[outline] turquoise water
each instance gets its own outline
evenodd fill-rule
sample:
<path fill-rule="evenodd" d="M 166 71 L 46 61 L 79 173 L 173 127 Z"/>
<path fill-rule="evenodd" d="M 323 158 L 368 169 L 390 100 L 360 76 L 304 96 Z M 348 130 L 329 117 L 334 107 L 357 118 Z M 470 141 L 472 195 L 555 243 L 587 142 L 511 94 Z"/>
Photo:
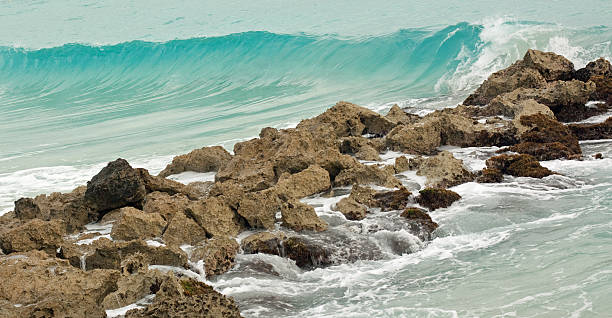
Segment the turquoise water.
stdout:
<path fill-rule="evenodd" d="M 230 149 L 234 142 L 255 136 L 265 126 L 288 127 L 319 113 L 340 100 L 347 100 L 384 112 L 395 102 L 415 113 L 458 104 L 491 73 L 519 59 L 529 47 L 565 54 L 578 68 L 600 56 L 612 57 L 612 1 L 517 1 L 444 1 L 327 2 L 321 1 L 194 2 L 126 1 L 4 1 L 0 2 L 0 213 L 10 210 L 16 198 L 72 188 L 90 179 L 107 161 L 120 157 L 157 172 L 175 155 L 206 145 L 221 144 Z M 234 272 L 214 283 L 216 288 L 238 298 L 246 316 L 431 317 L 609 317 L 612 295 L 612 244 L 610 159 L 598 161 L 545 163 L 568 176 L 537 181 L 511 179 L 500 185 L 465 184 L 456 189 L 465 199 L 456 206 L 432 214 L 445 234 L 415 254 L 391 257 L 383 261 L 359 263 L 303 273 L 280 259 L 264 259 L 276 267 L 281 276 L 244 277 Z M 585 151 L 610 153 L 610 142 L 583 144 Z M 479 164 L 478 149 L 462 155 Z"/>

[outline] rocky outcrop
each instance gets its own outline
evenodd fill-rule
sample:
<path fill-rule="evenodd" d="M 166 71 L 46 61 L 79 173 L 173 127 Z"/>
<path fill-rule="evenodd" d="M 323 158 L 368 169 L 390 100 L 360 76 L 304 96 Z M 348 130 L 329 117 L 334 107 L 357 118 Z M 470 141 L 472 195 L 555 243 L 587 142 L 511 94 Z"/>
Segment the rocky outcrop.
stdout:
<path fill-rule="evenodd" d="M 147 192 L 144 182 L 137 171 L 131 167 L 127 161 L 123 159 L 117 159 L 109 164 L 105 167 L 87 183 L 87 189 L 85 193 L 85 200 L 102 213 L 118 208 L 126 206 L 141 206 Z"/>
<path fill-rule="evenodd" d="M 486 165 L 488 169 L 500 171 L 504 174 L 520 177 L 542 178 L 551 175 L 555 173 L 546 168 L 541 166 L 536 158 L 528 154 L 508 155 L 505 154 L 497 156 L 491 158 L 486 161 Z"/>
<path fill-rule="evenodd" d="M 171 220 L 168 224 L 163 234 L 163 241 L 171 245 L 180 246 L 185 244 L 190 245 L 195 245 L 200 242 L 205 240 L 207 237 L 206 231 L 191 218 L 186 216 L 182 211 L 174 214 Z"/>
<path fill-rule="evenodd" d="M 595 76 L 612 77 L 612 66 L 609 61 L 601 57 L 595 61 L 590 62 L 583 68 L 576 71 L 574 78 L 581 81 L 586 82 L 590 80 L 591 78 Z"/>
<path fill-rule="evenodd" d="M 172 278 L 167 280 L 160 286 L 160 290 L 156 295 L 154 302 L 144 308 L 131 310 L 126 313 L 125 318 L 138 318 L 142 317 L 153 318 L 182 317 L 186 317 L 193 318 L 197 317 L 208 318 L 238 318 L 242 317 L 236 304 L 233 298 L 225 296 L 217 292 L 210 285 L 187 278 L 184 278 L 179 280 Z"/>
<path fill-rule="evenodd" d="M 114 223 L 111 233 L 111 237 L 116 240 L 126 240 L 143 239 L 143 240 L 161 237 L 167 223 L 161 215 L 157 213 L 146 213 L 133 207 L 126 207 L 119 210 L 120 215 L 118 221 Z"/>
<path fill-rule="evenodd" d="M 390 121 L 396 125 L 408 125 L 417 122 L 420 118 L 420 116 L 414 114 L 410 114 L 401 109 L 397 104 L 394 104 L 389 111 L 385 116 L 386 119 Z"/>
<path fill-rule="evenodd" d="M 422 241 L 427 241 L 432 239 L 432 233 L 438 228 L 438 224 L 432 220 L 428 213 L 424 210 L 416 207 L 408 207 L 399 215 L 407 220 L 410 226 L 411 232 L 416 234 Z"/>
<path fill-rule="evenodd" d="M 220 146 L 213 146 L 194 150 L 187 154 L 174 157 L 171 163 L 163 170 L 159 174 L 160 177 L 166 177 L 170 175 L 181 173 L 186 171 L 203 172 L 217 171 L 230 161 L 232 157 L 230 153 Z"/>
<path fill-rule="evenodd" d="M 547 81 L 568 80 L 573 76 L 574 66 L 572 62 L 560 55 L 550 52 L 545 52 L 529 49 L 525 55 L 521 63 L 527 68 L 531 68 L 537 70 Z"/>
<path fill-rule="evenodd" d="M 235 211 L 221 198 L 217 197 L 211 197 L 203 200 L 192 202 L 186 210 L 186 215 L 193 219 L 204 229 L 208 236 L 214 237 L 217 236 L 226 236 L 235 237 L 243 228 L 242 223 Z"/>
<path fill-rule="evenodd" d="M 601 123 L 591 124 L 573 124 L 568 126 L 572 133 L 574 135 L 580 140 L 589 140 L 608 139 L 612 139 L 612 117 Z"/>
<path fill-rule="evenodd" d="M 306 269 L 312 269 L 317 267 L 321 267 L 332 264 L 332 260 L 330 258 L 330 253 L 326 248 L 309 239 L 302 237 L 289 237 L 283 241 L 283 256 L 295 261 L 298 267 Z"/>
<path fill-rule="evenodd" d="M 277 192 L 292 198 L 301 198 L 325 191 L 331 187 L 331 184 L 329 174 L 326 170 L 316 165 L 313 165 L 302 171 L 292 175 L 284 174 L 280 177 L 276 186 Z"/>
<path fill-rule="evenodd" d="M 362 165 L 360 164 L 355 167 L 343 170 L 334 178 L 334 186 L 344 186 L 358 184 L 364 185 L 373 184 L 389 188 L 401 187 L 401 182 L 394 176 L 395 170 L 393 166 L 385 166 L 381 167 L 374 165 Z"/>
<path fill-rule="evenodd" d="M 167 222 L 171 221 L 175 214 L 185 212 L 189 208 L 191 201 L 185 196 L 181 194 L 170 195 L 168 193 L 156 191 L 148 194 L 145 198 L 143 208 L 143 212 L 154 214 L 160 214 Z"/>
<path fill-rule="evenodd" d="M 351 197 L 347 197 L 342 199 L 336 203 L 333 209 L 340 212 L 344 215 L 347 220 L 363 220 L 366 216 L 367 210 L 366 206 L 356 201 Z"/>
<path fill-rule="evenodd" d="M 339 140 L 339 151 L 344 154 L 349 154 L 360 160 L 371 161 L 380 161 L 379 151 L 383 146 L 384 142 L 381 138 L 369 139 L 368 138 L 351 136 L 352 137 L 344 137 Z"/>
<path fill-rule="evenodd" d="M 453 202 L 457 201 L 462 198 L 460 195 L 453 191 L 445 189 L 435 188 L 426 188 L 419 191 L 420 195 L 416 198 L 416 202 L 432 211 L 439 208 L 445 208 L 451 206 Z"/>
<path fill-rule="evenodd" d="M 282 201 L 278 197 L 277 192 L 273 189 L 269 189 L 262 191 L 247 193 L 243 196 L 239 203 L 238 214 L 245 219 L 249 227 L 254 228 L 274 229 L 274 225 L 276 221 L 276 213 L 280 211 Z"/>
<path fill-rule="evenodd" d="M 303 231 L 310 231 L 319 232 L 327 229 L 328 225 L 327 223 L 318 217 L 313 207 L 309 205 L 296 200 L 290 200 L 283 203 L 281 207 L 282 221 L 282 225 L 298 232 Z"/>
<path fill-rule="evenodd" d="M 409 125 L 399 125 L 389 132 L 386 136 L 386 144 L 391 150 L 414 154 L 431 154 L 435 152 L 436 148 L 441 145 L 441 140 L 439 128 L 436 124 L 429 121 L 420 122 Z"/>
<path fill-rule="evenodd" d="M 282 252 L 282 242 L 286 239 L 286 235 L 281 232 L 260 232 L 251 235 L 245 238 L 241 242 L 241 249 L 247 254 L 254 254 L 261 253 L 281 256 Z"/>
<path fill-rule="evenodd" d="M 191 261 L 196 262 L 200 260 L 204 262 L 205 275 L 208 278 L 225 273 L 233 267 L 235 263 L 235 257 L 239 249 L 239 244 L 234 239 L 227 237 L 216 237 L 207 241 L 201 246 L 196 246 L 191 253 L 190 257 Z"/>
<path fill-rule="evenodd" d="M 409 161 L 406 156 L 401 156 L 396 158 L 394 163 L 395 171 L 396 173 L 400 173 L 411 169 L 409 162 Z"/>
<path fill-rule="evenodd" d="M 17 252 L 24 252 L 34 250 L 42 250 L 46 252 L 50 255 L 55 255 L 56 249 L 64 244 L 63 237 L 65 234 L 65 226 L 60 220 L 44 221 L 37 219 L 33 219 L 22 225 L 18 226 L 0 234 L 0 249 L 6 254 Z"/>
<path fill-rule="evenodd" d="M 6 317 L 107 317 L 101 304 L 106 296 L 117 289 L 117 280 L 120 275 L 119 271 L 113 270 L 97 270 L 85 272 L 72 266 L 65 260 L 50 257 L 43 252 L 34 251 L 22 254 L 0 257 L 0 278 L 2 282 L 0 286 L 0 302 L 6 302 L 11 305 L 0 307 L 0 315 Z M 22 304 L 18 307 L 12 304 Z"/>
<path fill-rule="evenodd" d="M 479 183 L 499 183 L 503 181 L 503 173 L 499 170 L 495 168 L 484 168 L 481 172 L 481 174 L 477 177 L 476 181 Z"/>
<path fill-rule="evenodd" d="M 426 185 L 435 188 L 445 188 L 454 186 L 475 180 L 475 175 L 463 167 L 463 161 L 455 158 L 449 151 L 443 151 L 435 156 L 427 158 L 418 157 L 410 160 L 410 166 L 417 167 L 417 175 L 424 176 L 427 178 Z"/>

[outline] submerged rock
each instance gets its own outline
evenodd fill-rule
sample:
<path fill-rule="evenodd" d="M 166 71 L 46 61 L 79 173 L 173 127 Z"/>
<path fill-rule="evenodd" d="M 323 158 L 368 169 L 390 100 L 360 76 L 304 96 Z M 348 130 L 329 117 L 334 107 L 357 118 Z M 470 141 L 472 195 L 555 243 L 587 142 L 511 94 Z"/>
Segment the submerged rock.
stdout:
<path fill-rule="evenodd" d="M 426 188 L 419 191 L 420 195 L 416 198 L 416 202 L 432 211 L 439 208 L 445 208 L 451 206 L 453 202 L 458 201 L 462 197 L 454 191 L 438 188 Z"/>
<path fill-rule="evenodd" d="M 438 224 L 432 220 L 428 213 L 424 210 L 416 207 L 408 207 L 399 215 L 404 218 L 405 218 L 411 227 L 411 232 L 416 234 L 416 236 L 425 241 L 432 239 L 432 233 L 438 228 Z"/>
<path fill-rule="evenodd" d="M 163 170 L 159 174 L 160 177 L 166 177 L 173 174 L 177 174 L 186 171 L 203 172 L 217 171 L 230 161 L 232 157 L 230 153 L 220 146 L 213 146 L 194 150 L 187 154 L 174 157 L 171 163 Z"/>
<path fill-rule="evenodd" d="M 477 177 L 476 181 L 480 183 L 499 183 L 503 181 L 503 173 L 499 169 L 493 168 L 485 168 L 481 171 L 481 175 Z"/>
<path fill-rule="evenodd" d="M 330 257 L 330 253 L 327 249 L 311 240 L 301 237 L 290 237 L 283 241 L 283 246 L 284 256 L 295 261 L 297 266 L 301 268 L 310 269 L 324 266 L 332 264 Z"/>
<path fill-rule="evenodd" d="M 340 212 L 344 215 L 347 220 L 361 220 L 365 218 L 367 212 L 367 208 L 364 204 L 359 203 L 352 198 L 348 197 L 342 199 L 336 203 L 333 209 Z"/>
<path fill-rule="evenodd" d="M 541 166 L 536 158 L 528 154 L 508 155 L 505 154 L 493 157 L 487 160 L 486 163 L 487 168 L 491 169 L 495 169 L 503 173 L 519 177 L 525 177 L 542 178 L 551 175 L 555 173 L 546 168 Z"/>

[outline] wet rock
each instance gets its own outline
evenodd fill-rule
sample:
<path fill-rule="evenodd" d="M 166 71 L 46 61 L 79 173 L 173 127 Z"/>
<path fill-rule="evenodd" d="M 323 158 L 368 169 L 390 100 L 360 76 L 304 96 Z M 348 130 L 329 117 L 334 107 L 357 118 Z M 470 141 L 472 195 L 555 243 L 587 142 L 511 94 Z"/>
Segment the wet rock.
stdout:
<path fill-rule="evenodd" d="M 496 169 L 502 172 L 502 173 L 520 177 L 525 177 L 542 178 L 551 175 L 555 173 L 546 168 L 541 166 L 536 158 L 528 154 L 508 155 L 504 154 L 490 158 L 485 162 L 488 169 Z"/>
<path fill-rule="evenodd" d="M 301 198 L 325 191 L 331 187 L 329 173 L 324 169 L 315 165 L 313 165 L 300 172 L 292 175 L 285 174 L 281 176 L 276 186 L 277 192 L 292 198 Z"/>
<path fill-rule="evenodd" d="M 311 240 L 303 237 L 288 237 L 283 243 L 284 256 L 295 261 L 298 267 L 306 269 L 311 269 L 332 264 L 330 257 L 329 259 L 330 253 L 327 249 Z"/>
<path fill-rule="evenodd" d="M 82 186 L 77 188 L 70 193 L 53 193 L 49 195 L 40 195 L 34 198 L 21 198 L 15 202 L 15 213 L 16 217 L 22 220 L 28 220 L 36 218 L 48 221 L 54 219 L 58 219 L 64 221 L 68 234 L 82 229 L 84 225 L 98 219 L 98 214 L 86 203 L 84 198 L 86 187 Z"/>
<path fill-rule="evenodd" d="M 388 120 L 397 125 L 408 125 L 419 121 L 420 116 L 414 114 L 410 114 L 401 109 L 396 103 L 391 108 L 385 117 Z"/>
<path fill-rule="evenodd" d="M 572 124 L 568 126 L 572 133 L 574 135 L 580 140 L 589 140 L 608 139 L 612 139 L 612 116 L 602 123 L 590 124 Z"/>
<path fill-rule="evenodd" d="M 85 269 L 90 270 L 99 268 L 104 269 L 120 269 L 122 261 L 131 255 L 138 253 L 145 255 L 152 265 L 165 265 L 183 267 L 187 265 L 187 257 L 185 253 L 178 248 L 166 246 L 151 246 L 141 240 L 135 240 L 124 242 L 114 242 L 104 238 L 95 241 L 89 246 L 80 247 L 86 249 L 85 264 Z M 80 260 L 71 257 L 70 260 L 73 266 L 81 266 Z"/>
<path fill-rule="evenodd" d="M 410 169 L 409 160 L 404 156 L 400 156 L 395 159 L 395 161 L 394 165 L 396 173 L 400 173 L 408 170 L 412 170 Z"/>
<path fill-rule="evenodd" d="M 216 197 L 209 197 L 208 199 L 192 202 L 186 212 L 186 215 L 193 219 L 204 229 L 208 236 L 214 237 L 217 236 L 227 236 L 234 237 L 243 230 L 242 223 L 236 213 L 222 198 Z M 247 205 L 245 203 L 245 211 Z"/>
<path fill-rule="evenodd" d="M 399 125 L 389 132 L 385 138 L 387 146 L 392 150 L 415 154 L 431 154 L 435 152 L 437 147 L 441 145 L 441 141 L 439 126 L 437 126 L 437 122 L 426 121 L 424 122 L 420 122 L 409 125 Z"/>
<path fill-rule="evenodd" d="M 503 181 L 503 174 L 500 170 L 493 168 L 484 168 L 481 173 L 481 175 L 475 180 L 479 183 L 499 183 Z"/>
<path fill-rule="evenodd" d="M 321 220 L 317 215 L 313 207 L 309 205 L 296 200 L 290 200 L 283 203 L 281 207 L 282 221 L 282 225 L 298 232 L 306 230 L 307 231 L 313 231 L 318 232 L 327 230 L 328 225 L 325 221 Z"/>
<path fill-rule="evenodd" d="M 279 232 L 260 232 L 251 235 L 245 238 L 241 242 L 241 247 L 245 254 L 250 254 L 263 253 L 267 254 L 276 255 L 281 255 L 282 245 L 282 241 L 286 239 L 285 233 Z"/>
<path fill-rule="evenodd" d="M 438 228 L 438 224 L 432 220 L 428 213 L 424 210 L 416 207 L 408 207 L 399 215 L 404 218 L 405 218 L 410 225 L 411 229 L 411 232 L 416 234 L 421 240 L 432 240 L 432 233 Z"/>
<path fill-rule="evenodd" d="M 118 220 L 113 226 L 111 233 L 111 237 L 116 240 L 126 240 L 143 239 L 143 240 L 161 237 L 167 223 L 161 215 L 157 213 L 146 213 L 133 207 L 126 207 L 119 210 L 121 215 Z"/>
<path fill-rule="evenodd" d="M 572 159 L 579 158 L 582 152 L 577 139 L 568 127 L 549 117 L 542 114 L 536 114 L 528 116 L 522 116 L 520 119 L 521 124 L 526 127 L 530 127 L 530 129 L 522 134 L 520 138 L 521 142 L 508 148 L 508 150 L 519 153 L 532 155 L 539 160 L 550 160 L 562 158 Z"/>
<path fill-rule="evenodd" d="M 365 205 L 369 207 L 377 207 L 378 204 L 374 198 L 376 191 L 368 187 L 358 185 L 354 185 L 351 190 L 349 197 L 359 203 Z"/>
<path fill-rule="evenodd" d="M 428 187 L 439 188 L 445 188 L 454 186 L 475 180 L 475 175 L 463 167 L 463 161 L 455 158 L 449 151 L 441 151 L 438 155 L 427 158 L 415 158 L 410 160 L 410 164 L 418 167 L 417 175 L 424 176 L 427 178 L 426 184 Z"/>
<path fill-rule="evenodd" d="M 0 234 L 0 248 L 6 255 L 15 252 L 24 252 L 32 250 L 42 250 L 53 256 L 57 248 L 63 245 L 63 237 L 66 233 L 65 226 L 62 221 L 57 220 L 47 221 L 43 221 L 39 219 L 33 219 L 22 225 L 13 228 Z"/>
<path fill-rule="evenodd" d="M 426 188 L 418 192 L 420 195 L 416 198 L 416 202 L 432 211 L 439 208 L 445 208 L 451 206 L 453 202 L 454 202 L 462 198 L 460 195 L 453 191 L 445 189 L 433 188 Z"/>
<path fill-rule="evenodd" d="M 207 239 L 206 231 L 191 218 L 186 216 L 183 212 L 177 212 L 173 217 L 169 223 L 163 234 L 163 240 L 168 244 L 178 246 L 185 245 L 194 245 Z"/>
<path fill-rule="evenodd" d="M 351 136 L 361 136 L 365 134 L 371 134 L 377 136 L 384 136 L 393 128 L 394 124 L 379 114 L 366 108 L 345 102 L 339 102 L 323 113 L 313 118 L 304 120 L 298 124 L 297 129 L 302 129 L 312 131 L 317 131 L 319 126 L 325 125 L 333 127 L 333 132 L 337 138 Z"/>
<path fill-rule="evenodd" d="M 399 210 L 404 209 L 409 202 L 412 194 L 406 188 L 402 187 L 400 189 L 393 191 L 385 191 L 379 192 L 374 194 L 373 198 L 375 201 L 375 206 L 380 207 L 382 211 Z"/>
<path fill-rule="evenodd" d="M 22 304 L 22 307 L 8 306 L 0 309 L 4 317 L 107 317 L 101 304 L 106 295 L 117 289 L 116 282 L 120 275 L 118 271 L 112 270 L 97 270 L 85 272 L 71 266 L 67 261 L 48 257 L 45 253 L 32 251 L 24 254 L 0 257 L 0 278 L 2 282 L 0 289 L 0 299 L 11 304 Z"/>
<path fill-rule="evenodd" d="M 137 171 L 131 167 L 127 161 L 123 159 L 118 159 L 111 162 L 105 167 L 87 183 L 87 189 L 85 193 L 85 200 L 102 213 L 118 208 L 126 206 L 141 206 L 142 202 L 146 194 L 146 190 L 145 183 L 142 179 Z"/>
<path fill-rule="evenodd" d="M 570 81 L 559 81 L 548 83 L 546 87 L 538 90 L 526 90 L 517 92 L 522 96 L 519 98 L 532 98 L 538 102 L 547 106 L 552 110 L 558 120 L 564 122 L 569 122 L 582 120 L 601 112 L 597 109 L 585 107 L 585 105 L 596 90 L 596 85 L 592 82 L 586 83 L 576 80 Z"/>
<path fill-rule="evenodd" d="M 347 220 L 361 220 L 365 218 L 367 212 L 367 208 L 364 204 L 359 203 L 352 198 L 348 197 L 342 199 L 334 205 L 334 210 L 341 212 Z"/>
<path fill-rule="evenodd" d="M 594 158 L 597 159 L 603 159 L 603 155 L 602 153 L 598 153 L 591 156 Z"/>
<path fill-rule="evenodd" d="M 334 186 L 344 186 L 358 184 L 373 184 L 389 188 L 401 187 L 401 182 L 394 176 L 395 170 L 393 166 L 385 166 L 381 168 L 375 165 L 364 165 L 360 164 L 355 167 L 343 170 L 334 178 Z"/>
<path fill-rule="evenodd" d="M 527 128 L 520 125 L 519 117 L 541 113 L 551 118 L 555 118 L 554 114 L 548 106 L 539 103 L 532 99 L 521 99 L 513 92 L 511 93 L 501 95 L 493 99 L 487 107 L 482 111 L 491 116 L 499 115 L 514 118 L 513 124 L 517 129 L 518 134 L 523 133 Z"/>
<path fill-rule="evenodd" d="M 440 135 L 440 144 L 464 147 L 501 146 L 513 144 L 516 142 L 516 128 L 507 121 L 498 120 L 494 123 L 481 123 L 471 118 L 465 116 L 452 109 L 445 109 L 436 111 L 425 116 L 423 120 L 436 128 Z"/>
<path fill-rule="evenodd" d="M 242 317 L 236 304 L 233 298 L 225 296 L 217 292 L 210 285 L 187 278 L 184 278 L 176 283 L 176 278 L 170 287 L 168 283 L 163 283 L 162 288 L 172 291 L 164 293 L 158 292 L 153 303 L 142 309 L 134 309 L 127 312 L 125 318 L 149 317 L 154 318 L 183 317 L 194 318 L 198 317 L 209 318 L 237 318 Z"/>
<path fill-rule="evenodd" d="M 243 196 L 239 203 L 238 214 L 245 219 L 249 227 L 254 228 L 262 228 L 270 230 L 274 228 L 275 218 L 277 212 L 280 211 L 281 201 L 278 197 L 276 191 L 270 188 L 269 190 L 247 193 Z"/>
<path fill-rule="evenodd" d="M 231 160 L 232 156 L 222 146 L 213 146 L 194 150 L 187 154 L 174 157 L 172 161 L 164 170 L 159 173 L 159 177 L 166 177 L 173 174 L 177 174 L 186 171 L 203 172 L 217 171 Z"/>
<path fill-rule="evenodd" d="M 590 62 L 583 68 L 576 71 L 574 78 L 581 81 L 586 82 L 594 76 L 612 77 L 612 66 L 609 61 L 601 57 L 595 61 Z"/>
<path fill-rule="evenodd" d="M 230 270 L 235 265 L 235 257 L 239 249 L 239 245 L 234 239 L 227 237 L 216 237 L 207 241 L 201 246 L 196 246 L 191 253 L 190 257 L 191 261 L 196 262 L 202 260 L 204 263 L 205 273 L 207 278 L 222 274 Z"/>

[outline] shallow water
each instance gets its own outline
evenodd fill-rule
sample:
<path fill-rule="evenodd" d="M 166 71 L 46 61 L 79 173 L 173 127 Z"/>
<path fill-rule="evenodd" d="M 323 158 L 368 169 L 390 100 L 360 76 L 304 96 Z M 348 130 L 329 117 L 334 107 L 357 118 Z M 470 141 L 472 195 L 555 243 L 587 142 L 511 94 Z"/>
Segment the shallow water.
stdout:
<path fill-rule="evenodd" d="M 486 1 L 388 1 L 384 3 L 335 1 L 284 2 L 267 0 L 250 3 L 227 1 L 221 6 L 206 2 L 72 1 L 0 2 L 0 214 L 11 210 L 16 198 L 54 191 L 67 191 L 87 181 L 110 160 L 121 157 L 156 174 L 177 154 L 207 145 L 220 144 L 230 149 L 235 142 L 255 136 L 264 126 L 289 127 L 324 110 L 340 100 L 348 100 L 384 113 L 394 103 L 420 114 L 459 103 L 490 74 L 520 58 L 529 47 L 562 53 L 580 67 L 600 56 L 612 57 L 612 2 L 606 0 L 537 2 L 531 1 L 496 2 Z M 551 161 L 542 164 L 564 175 L 537 179 L 507 177 L 502 184 L 464 184 L 454 188 L 464 198 L 449 208 L 435 211 L 431 216 L 441 225 L 437 238 L 427 245 L 402 230 L 379 232 L 367 240 L 383 250 L 384 260 L 363 261 L 304 272 L 286 259 L 265 255 L 240 255 L 237 268 L 213 282 L 216 289 L 237 298 L 245 317 L 475 317 L 607 317 L 612 310 L 612 198 L 612 141 L 582 142 L 584 154 L 603 153 L 605 160 Z M 489 148 L 458 149 L 445 146 L 474 170 L 483 168 L 485 159 L 497 149 Z M 336 199 L 310 198 L 318 214 L 339 227 L 346 221 L 330 208 Z M 370 226 L 386 220 L 381 212 L 342 232 Z M 414 191 L 423 185 L 423 179 L 408 171 L 402 180 Z M 182 182 L 212 178 L 187 173 L 175 177 Z M 398 243 L 413 253 L 399 256 L 388 246 Z M 390 153 L 382 158 L 391 162 L 396 154 Z"/>

